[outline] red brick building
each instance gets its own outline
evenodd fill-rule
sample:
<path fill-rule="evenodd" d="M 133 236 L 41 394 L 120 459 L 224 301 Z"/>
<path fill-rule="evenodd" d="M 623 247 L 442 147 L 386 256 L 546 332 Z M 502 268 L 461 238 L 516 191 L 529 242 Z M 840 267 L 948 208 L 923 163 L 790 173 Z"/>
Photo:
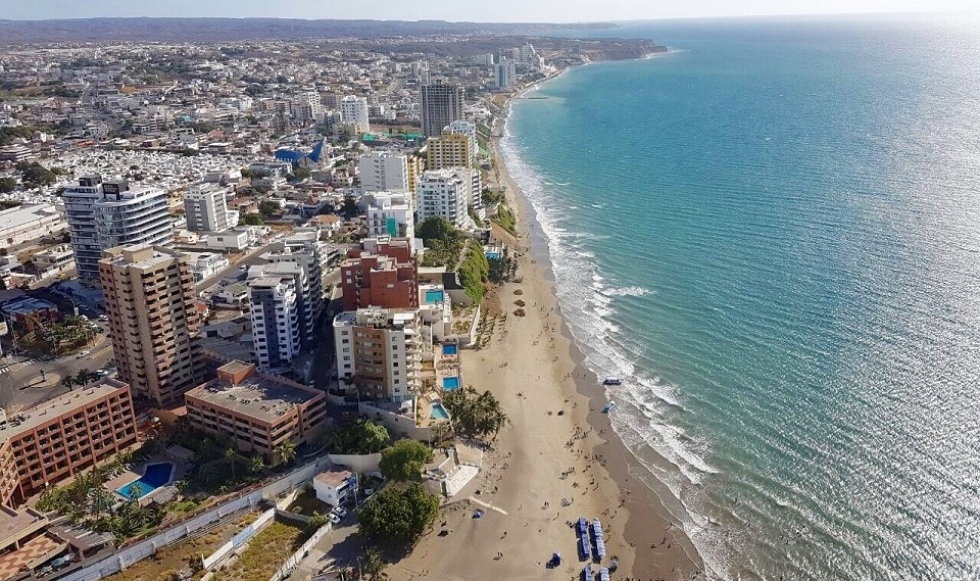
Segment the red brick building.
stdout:
<path fill-rule="evenodd" d="M 373 306 L 388 309 L 410 309 L 419 307 L 418 269 L 412 250 L 411 241 L 406 239 L 392 239 L 377 243 L 375 252 L 368 252 L 362 249 L 350 249 L 346 258 L 341 264 L 341 286 L 343 293 L 343 308 L 346 312 Z"/>

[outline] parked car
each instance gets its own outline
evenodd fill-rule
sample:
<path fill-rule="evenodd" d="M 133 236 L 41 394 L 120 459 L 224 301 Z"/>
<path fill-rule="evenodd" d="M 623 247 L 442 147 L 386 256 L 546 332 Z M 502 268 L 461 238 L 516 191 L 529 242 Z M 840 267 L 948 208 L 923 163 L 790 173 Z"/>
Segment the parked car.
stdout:
<path fill-rule="evenodd" d="M 347 510 L 340 506 L 333 508 L 331 514 L 338 516 L 341 519 L 345 518 L 348 514 Z"/>

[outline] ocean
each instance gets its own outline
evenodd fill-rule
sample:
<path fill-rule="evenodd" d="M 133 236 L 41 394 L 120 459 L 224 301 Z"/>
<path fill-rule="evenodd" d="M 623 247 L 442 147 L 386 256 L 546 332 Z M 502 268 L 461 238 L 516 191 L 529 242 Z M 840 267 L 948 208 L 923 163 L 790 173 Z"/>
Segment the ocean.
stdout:
<path fill-rule="evenodd" d="M 535 90 L 536 99 L 515 101 L 503 140 L 504 161 L 530 200 L 536 217 L 535 239 L 550 259 L 563 314 L 592 371 L 624 378 L 624 386 L 609 388 L 614 429 L 643 464 L 640 476 L 659 492 L 696 547 L 713 579 L 872 580 L 963 580 L 980 578 L 980 21 L 967 17 L 897 16 L 632 23 L 609 35 L 652 38 L 672 51 L 644 60 L 580 66 Z"/>

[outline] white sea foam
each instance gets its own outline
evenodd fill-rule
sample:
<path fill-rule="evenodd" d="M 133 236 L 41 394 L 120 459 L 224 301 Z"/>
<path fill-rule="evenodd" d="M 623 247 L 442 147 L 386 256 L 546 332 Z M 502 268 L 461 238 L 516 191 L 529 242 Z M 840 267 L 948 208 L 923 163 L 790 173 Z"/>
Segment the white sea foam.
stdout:
<path fill-rule="evenodd" d="M 644 348 L 622 334 L 622 329 L 611 320 L 617 313 L 617 301 L 622 297 L 644 297 L 653 293 L 650 289 L 638 286 L 616 286 L 601 273 L 593 252 L 587 248 L 589 242 L 609 237 L 575 229 L 577 225 L 568 220 L 568 210 L 558 192 L 542 179 L 520 156 L 523 149 L 505 125 L 504 138 L 501 143 L 504 160 L 511 174 L 531 203 L 547 242 L 560 305 L 573 336 L 582 349 L 586 365 L 599 376 L 615 376 L 623 378 L 623 385 L 609 389 L 609 397 L 620 402 L 611 415 L 613 428 L 633 450 L 648 445 L 676 470 L 669 473 L 640 461 L 666 485 L 676 498 L 675 507 L 683 507 L 682 493 L 700 485 L 705 476 L 719 472 L 705 460 L 706 444 L 673 424 L 671 418 L 686 411 L 675 387 L 650 376 L 634 364 Z M 674 514 L 689 529 L 702 519 L 690 514 Z M 598 209 L 604 204 L 591 204 Z"/>

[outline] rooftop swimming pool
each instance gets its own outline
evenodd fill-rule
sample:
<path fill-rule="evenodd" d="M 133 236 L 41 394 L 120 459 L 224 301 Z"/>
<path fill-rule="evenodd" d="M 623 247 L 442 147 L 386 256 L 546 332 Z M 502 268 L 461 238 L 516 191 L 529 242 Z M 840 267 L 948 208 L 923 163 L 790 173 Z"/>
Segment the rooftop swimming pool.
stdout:
<path fill-rule="evenodd" d="M 457 389 L 460 387 L 459 377 L 444 377 L 442 380 L 442 386 L 444 390 L 449 391 Z"/>
<path fill-rule="evenodd" d="M 449 415 L 441 403 L 433 403 L 431 407 L 431 419 L 448 419 Z"/>
<path fill-rule="evenodd" d="M 485 253 L 486 258 L 489 259 L 497 260 L 501 258 L 501 253 L 496 251 L 489 251 Z"/>
<path fill-rule="evenodd" d="M 455 344 L 444 344 L 442 347 L 442 355 L 458 355 L 458 346 Z"/>
<path fill-rule="evenodd" d="M 170 463 L 157 463 L 146 466 L 143 476 L 116 490 L 117 493 L 125 498 L 133 500 L 137 500 L 152 492 L 156 489 L 166 485 L 170 482 L 174 466 Z"/>
<path fill-rule="evenodd" d="M 425 303 L 430 304 L 444 302 L 444 298 L 445 294 L 443 290 L 425 290 Z"/>

